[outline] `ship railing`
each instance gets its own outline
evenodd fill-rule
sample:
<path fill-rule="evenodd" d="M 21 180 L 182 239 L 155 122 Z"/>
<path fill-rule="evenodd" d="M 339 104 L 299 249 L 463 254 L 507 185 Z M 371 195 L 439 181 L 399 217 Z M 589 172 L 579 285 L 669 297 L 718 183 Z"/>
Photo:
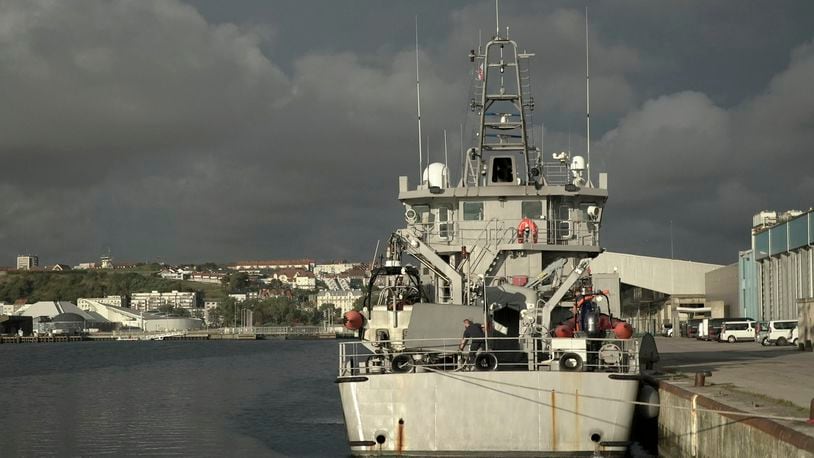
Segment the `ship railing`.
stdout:
<path fill-rule="evenodd" d="M 339 377 L 353 376 L 442 372 L 497 371 L 549 371 L 572 372 L 600 372 L 630 374 L 639 372 L 639 339 L 620 339 L 610 336 L 592 338 L 582 337 L 565 338 L 549 337 L 485 337 L 481 348 L 474 352 L 469 351 L 469 341 L 462 352 L 459 347 L 462 338 L 441 338 L 342 342 L 339 347 Z"/>
<path fill-rule="evenodd" d="M 591 246 L 598 245 L 598 230 L 590 223 L 579 220 L 562 220 L 532 219 L 537 227 L 536 243 L 533 234 L 518 234 L 517 228 L 521 219 L 515 220 L 495 220 L 485 221 L 480 223 L 468 221 L 462 223 L 452 222 L 413 223 L 408 226 L 419 239 L 425 243 L 432 244 L 443 244 L 468 246 L 481 245 L 496 247 L 502 244 L 521 243 L 534 243 L 552 245 L 570 245 Z"/>
<path fill-rule="evenodd" d="M 542 173 L 548 185 L 558 185 L 563 186 L 569 183 L 571 178 L 568 166 L 560 163 L 543 163 Z"/>

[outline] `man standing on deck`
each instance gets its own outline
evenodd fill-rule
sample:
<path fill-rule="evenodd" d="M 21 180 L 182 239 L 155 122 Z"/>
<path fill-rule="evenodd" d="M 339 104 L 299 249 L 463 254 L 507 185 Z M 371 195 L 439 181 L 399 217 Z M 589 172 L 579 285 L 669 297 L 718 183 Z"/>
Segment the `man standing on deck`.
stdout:
<path fill-rule="evenodd" d="M 473 322 L 469 319 L 463 320 L 465 329 L 463 333 L 463 336 L 458 349 L 463 352 L 467 339 L 470 340 L 469 354 L 467 360 L 467 365 L 471 366 L 474 362 L 476 352 L 480 349 L 484 348 L 485 341 L 484 340 L 485 335 L 481 325 Z"/>

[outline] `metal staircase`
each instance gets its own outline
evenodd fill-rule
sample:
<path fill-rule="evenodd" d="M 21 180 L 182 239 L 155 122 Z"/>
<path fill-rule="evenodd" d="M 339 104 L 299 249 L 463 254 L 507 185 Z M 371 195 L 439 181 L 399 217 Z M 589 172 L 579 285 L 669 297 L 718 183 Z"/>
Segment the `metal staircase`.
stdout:
<path fill-rule="evenodd" d="M 430 247 L 416 237 L 409 235 L 399 234 L 406 240 L 403 246 L 406 252 L 435 274 L 440 281 L 436 283 L 436 295 L 437 299 L 452 303 L 461 304 L 463 299 L 463 277 L 455 268 L 445 261 Z M 440 294 L 440 292 L 448 290 L 449 294 Z"/>

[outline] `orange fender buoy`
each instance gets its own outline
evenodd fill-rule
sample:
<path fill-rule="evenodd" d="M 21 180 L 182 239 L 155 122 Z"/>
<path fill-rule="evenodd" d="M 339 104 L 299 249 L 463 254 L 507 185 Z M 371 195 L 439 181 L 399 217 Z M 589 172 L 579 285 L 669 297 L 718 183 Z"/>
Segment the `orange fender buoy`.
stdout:
<path fill-rule="evenodd" d="M 619 322 L 614 326 L 613 331 L 617 338 L 622 339 L 628 339 L 632 337 L 633 333 L 633 328 L 629 323 L 625 322 Z"/>
<path fill-rule="evenodd" d="M 347 311 L 343 316 L 343 325 L 346 329 L 355 331 L 361 328 L 364 322 L 364 316 L 359 312 L 355 310 Z"/>
<path fill-rule="evenodd" d="M 569 326 L 565 324 L 560 324 L 555 330 L 555 336 L 558 337 L 573 337 L 574 333 L 574 329 Z"/>

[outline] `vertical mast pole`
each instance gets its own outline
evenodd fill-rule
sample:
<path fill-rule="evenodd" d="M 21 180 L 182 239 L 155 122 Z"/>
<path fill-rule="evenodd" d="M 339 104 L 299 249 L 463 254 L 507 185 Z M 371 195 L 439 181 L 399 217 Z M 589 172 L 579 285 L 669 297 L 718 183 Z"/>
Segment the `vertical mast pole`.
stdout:
<path fill-rule="evenodd" d="M 418 27 L 418 15 L 415 18 L 415 34 L 416 56 L 416 83 L 417 105 L 418 138 L 419 166 L 419 172 L 418 179 L 419 187 L 422 183 L 422 163 L 423 159 L 422 144 L 421 111 L 420 98 L 420 88 L 419 65 Z"/>
<path fill-rule="evenodd" d="M 496 16 L 495 14 L 496 22 L 496 37 L 500 36 L 499 15 L 499 0 L 495 0 L 495 8 Z"/>
<path fill-rule="evenodd" d="M 449 183 L 449 169 L 448 160 L 447 137 L 447 131 L 448 130 L 444 129 L 444 156 L 445 172 L 445 176 L 446 182 L 443 187 L 448 187 Z"/>
<path fill-rule="evenodd" d="M 460 167 L 461 177 L 460 175 L 461 184 L 464 188 L 466 185 L 465 180 L 464 157 L 464 146 L 463 125 L 461 122 L 460 127 Z"/>
<path fill-rule="evenodd" d="M 590 148 L 591 144 L 590 127 L 590 89 L 589 52 L 588 29 L 588 9 L 586 5 L 585 16 L 585 45 L 586 49 L 585 53 L 586 59 L 586 132 L 587 154 L 587 162 L 586 166 L 587 178 L 587 183 L 590 188 L 592 185 L 590 164 L 591 166 L 591 159 Z"/>

